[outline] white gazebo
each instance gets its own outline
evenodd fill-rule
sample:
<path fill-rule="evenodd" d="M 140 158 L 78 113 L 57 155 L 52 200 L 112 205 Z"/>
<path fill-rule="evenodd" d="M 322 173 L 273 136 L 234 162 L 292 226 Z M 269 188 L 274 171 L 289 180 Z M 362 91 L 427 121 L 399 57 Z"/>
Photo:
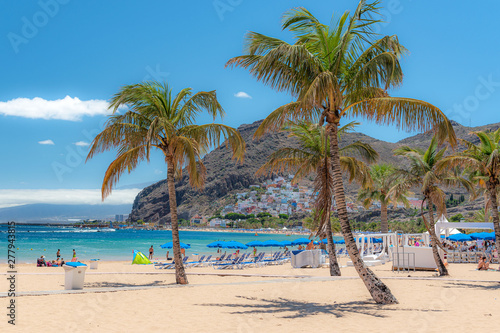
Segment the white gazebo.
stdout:
<path fill-rule="evenodd" d="M 435 224 L 435 231 L 437 235 L 445 234 L 445 238 L 452 234 L 460 233 L 456 228 L 465 229 L 489 229 L 493 230 L 493 223 L 485 222 L 450 222 L 442 215 L 439 220 Z"/>

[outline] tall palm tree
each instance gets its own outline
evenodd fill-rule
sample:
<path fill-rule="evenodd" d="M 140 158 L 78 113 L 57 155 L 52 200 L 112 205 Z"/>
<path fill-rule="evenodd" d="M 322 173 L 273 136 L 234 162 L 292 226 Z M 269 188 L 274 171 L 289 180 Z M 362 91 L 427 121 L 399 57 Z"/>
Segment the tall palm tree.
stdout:
<path fill-rule="evenodd" d="M 438 108 L 426 102 L 409 98 L 390 97 L 387 90 L 401 85 L 403 77 L 399 59 L 406 50 L 399 42 L 397 36 L 385 36 L 377 40 L 373 28 L 379 21 L 378 0 L 371 3 L 361 0 L 353 14 L 346 12 L 330 25 L 323 24 L 305 8 L 296 8 L 284 13 L 282 28 L 290 30 L 296 39 L 293 44 L 255 32 L 249 32 L 246 37 L 246 54 L 230 60 L 227 65 L 246 68 L 259 80 L 277 90 L 291 93 L 295 100 L 274 110 L 263 122 L 255 133 L 256 138 L 269 131 L 280 130 L 284 124 L 290 121 L 305 120 L 322 124 L 326 121 L 330 144 L 336 206 L 341 223 L 347 249 L 353 264 L 375 301 L 382 304 L 397 303 L 389 288 L 363 263 L 350 228 L 343 185 L 337 134 L 340 120 L 347 117 L 363 117 L 382 125 L 393 124 L 406 131 L 424 131 L 435 129 L 441 140 L 448 137 L 451 144 L 455 144 L 456 139 L 450 122 Z"/>
<path fill-rule="evenodd" d="M 408 206 L 407 193 L 396 192 L 392 197 L 389 194 L 390 189 L 396 185 L 399 181 L 395 171 L 395 168 L 391 165 L 383 163 L 371 166 L 370 174 L 374 185 L 362 187 L 359 191 L 357 200 L 362 202 L 365 208 L 370 207 L 373 202 L 380 202 L 381 208 L 381 233 L 388 233 L 388 205 L 392 203 L 396 204 L 400 202 Z"/>
<path fill-rule="evenodd" d="M 467 146 L 465 151 L 445 158 L 440 168 L 445 168 L 447 164 L 462 166 L 467 168 L 472 171 L 475 179 L 483 182 L 486 186 L 489 196 L 489 204 L 491 208 L 491 216 L 494 226 L 496 247 L 500 249 L 500 221 L 498 209 L 498 193 L 500 189 L 500 128 L 495 131 L 488 132 L 484 131 L 473 132 L 479 139 L 479 144 L 475 144 L 466 140 L 460 141 Z"/>
<path fill-rule="evenodd" d="M 234 159 L 243 160 L 245 143 L 237 130 L 228 126 L 214 123 L 196 126 L 195 121 L 199 113 L 205 111 L 215 119 L 226 114 L 217 99 L 215 91 L 193 93 L 191 88 L 185 88 L 174 96 L 168 85 L 157 82 L 143 82 L 138 84 L 124 86 L 111 100 L 109 108 L 113 111 L 103 131 L 93 140 L 87 160 L 104 151 L 118 149 L 117 157 L 109 166 L 105 174 L 102 186 L 102 194 L 103 200 L 109 195 L 122 174 L 126 171 L 132 172 L 143 159 L 149 161 L 151 148 L 156 148 L 163 152 L 167 168 L 167 176 L 174 256 L 176 273 L 176 281 L 179 285 L 188 283 L 182 262 L 179 237 L 175 182 L 175 178 L 181 178 L 184 166 L 189 176 L 190 185 L 197 188 L 203 188 L 206 172 L 202 157 L 211 147 L 218 146 L 222 139 L 226 139 L 227 144 L 232 150 Z M 127 111 L 123 113 L 117 112 L 120 107 L 128 107 Z"/>
<path fill-rule="evenodd" d="M 435 232 L 434 225 L 434 205 L 437 209 L 438 217 L 446 213 L 446 196 L 440 186 L 463 185 L 469 192 L 475 193 L 471 183 L 454 168 L 450 168 L 450 164 L 446 167 L 438 167 L 446 165 L 444 162 L 444 157 L 447 147 L 439 149 L 437 138 L 433 137 L 429 146 L 426 151 L 417 148 L 413 148 L 406 146 L 399 147 L 394 151 L 396 155 L 405 157 L 409 163 L 409 167 L 406 171 L 402 169 L 398 170 L 399 183 L 391 189 L 390 195 L 398 195 L 414 187 L 420 186 L 421 192 L 423 199 L 421 207 L 422 216 L 424 223 L 430 234 L 432 251 L 440 276 L 448 275 L 448 272 L 438 252 L 438 247 L 442 247 L 441 243 Z M 429 221 L 427 221 L 423 210 L 424 204 L 427 204 Z"/>
<path fill-rule="evenodd" d="M 490 212 L 492 208 L 492 203 L 491 198 L 487 184 L 487 180 L 488 178 L 487 174 L 483 174 L 480 170 L 474 169 L 476 170 L 470 170 L 469 175 L 470 180 L 473 184 L 477 185 L 476 192 L 478 196 L 483 196 L 484 200 L 484 209 L 483 207 L 484 218 L 483 222 L 485 221 L 487 222 L 491 220 Z M 497 189 L 497 206 L 500 199 L 500 185 Z"/>
<path fill-rule="evenodd" d="M 306 176 L 316 172 L 314 192 L 320 193 L 316 202 L 315 217 L 316 221 L 320 221 L 317 231 L 318 236 L 326 236 L 328 243 L 328 248 L 330 264 L 330 275 L 339 277 L 341 274 L 336 255 L 335 245 L 333 241 L 330 219 L 331 219 L 331 209 L 333 202 L 333 182 L 331 178 L 331 159 L 329 147 L 329 140 L 324 127 L 306 122 L 293 123 L 286 127 L 286 131 L 290 131 L 290 136 L 298 139 L 300 148 L 285 147 L 278 150 L 269 156 L 267 162 L 258 170 L 256 174 L 270 174 L 276 172 L 296 172 L 291 182 L 298 182 Z M 355 155 L 361 156 L 368 164 L 378 160 L 378 153 L 368 144 L 357 141 L 340 149 L 342 169 L 349 174 L 349 182 L 354 180 L 363 186 L 369 186 L 371 182 L 368 168 L 361 160 L 357 159 Z M 339 136 L 350 131 L 360 123 L 350 122 L 339 129 Z"/>

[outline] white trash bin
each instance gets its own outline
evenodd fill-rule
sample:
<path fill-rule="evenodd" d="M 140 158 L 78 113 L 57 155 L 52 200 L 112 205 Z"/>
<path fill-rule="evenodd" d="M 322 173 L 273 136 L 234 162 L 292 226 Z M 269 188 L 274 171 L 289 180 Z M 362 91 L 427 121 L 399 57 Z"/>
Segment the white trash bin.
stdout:
<path fill-rule="evenodd" d="M 84 282 L 85 272 L 87 268 L 87 265 L 77 262 L 68 262 L 63 267 L 65 270 L 65 290 L 74 290 L 83 289 Z"/>
<path fill-rule="evenodd" d="M 91 259 L 90 265 L 90 269 L 97 269 L 98 267 L 98 263 L 99 259 Z"/>

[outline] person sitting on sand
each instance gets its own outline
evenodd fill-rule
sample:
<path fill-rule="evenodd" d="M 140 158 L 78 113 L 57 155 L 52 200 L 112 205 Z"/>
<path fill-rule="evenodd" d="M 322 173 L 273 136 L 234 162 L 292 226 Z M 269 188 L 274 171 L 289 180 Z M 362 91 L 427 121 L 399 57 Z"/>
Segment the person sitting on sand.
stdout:
<path fill-rule="evenodd" d="M 489 268 L 489 262 L 487 261 L 485 256 L 483 256 L 480 260 L 478 264 L 478 270 L 488 270 Z"/>
<path fill-rule="evenodd" d="M 301 250 L 303 250 L 303 249 L 302 245 L 299 245 L 298 248 L 299 252 Z"/>
<path fill-rule="evenodd" d="M 38 260 L 37 258 L 37 267 L 46 267 L 47 265 L 45 261 L 43 254 Z"/>

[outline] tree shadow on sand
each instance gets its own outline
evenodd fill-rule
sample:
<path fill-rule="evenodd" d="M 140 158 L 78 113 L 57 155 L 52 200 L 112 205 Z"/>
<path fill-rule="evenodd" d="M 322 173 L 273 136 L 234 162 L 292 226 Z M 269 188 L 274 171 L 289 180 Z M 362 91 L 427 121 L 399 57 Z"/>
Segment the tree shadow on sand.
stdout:
<path fill-rule="evenodd" d="M 252 297 L 237 296 L 238 298 L 258 302 L 258 304 L 199 304 L 203 306 L 209 306 L 235 308 L 241 308 L 244 310 L 229 312 L 233 314 L 281 314 L 283 318 L 289 319 L 300 318 L 321 314 L 332 315 L 338 318 L 342 317 L 347 314 L 356 313 L 378 318 L 383 318 L 387 317 L 385 313 L 391 311 L 416 311 L 413 309 L 406 309 L 396 308 L 391 306 L 381 305 L 368 301 L 364 302 L 360 301 L 355 301 L 343 303 L 326 304 L 322 303 L 300 301 L 285 298 L 269 299 L 259 299 Z M 443 312 L 440 310 L 419 310 L 427 312 L 429 311 L 438 312 Z"/>
<path fill-rule="evenodd" d="M 446 285 L 442 287 L 444 288 L 463 288 L 478 289 L 490 291 L 496 290 L 500 290 L 500 282 L 493 281 L 491 282 L 484 282 L 475 284 L 471 283 L 463 283 L 457 282 L 449 283 Z"/>
<path fill-rule="evenodd" d="M 134 284 L 115 282 L 103 282 L 85 283 L 85 288 L 113 288 L 134 287 L 143 287 L 162 286 L 175 285 L 175 283 L 165 283 L 165 281 L 154 281 L 154 282 L 142 284 Z"/>

